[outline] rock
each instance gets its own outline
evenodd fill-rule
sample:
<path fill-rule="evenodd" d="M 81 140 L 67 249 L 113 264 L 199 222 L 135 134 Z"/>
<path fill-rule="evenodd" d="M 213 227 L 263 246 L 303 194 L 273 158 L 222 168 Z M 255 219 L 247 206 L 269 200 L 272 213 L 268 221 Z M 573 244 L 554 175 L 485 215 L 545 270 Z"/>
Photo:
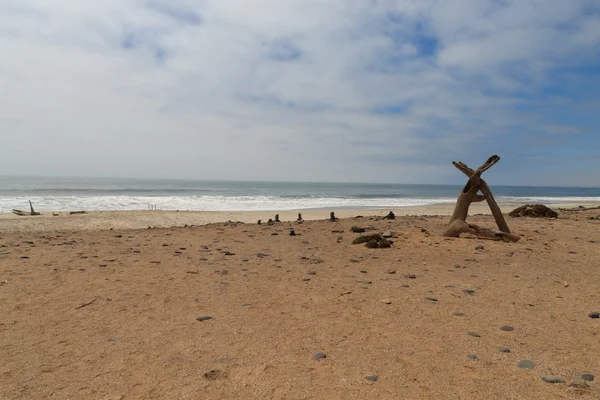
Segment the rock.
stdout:
<path fill-rule="evenodd" d="M 590 374 L 582 374 L 581 377 L 584 381 L 589 381 L 587 382 L 594 381 L 595 378 L 594 375 Z"/>
<path fill-rule="evenodd" d="M 366 235 L 360 236 L 354 239 L 352 243 L 353 244 L 359 244 L 366 243 L 372 240 L 379 241 L 382 239 L 381 235 L 377 234 L 372 234 L 374 235 Z"/>
<path fill-rule="evenodd" d="M 367 230 L 365 228 L 354 226 L 352 226 L 351 229 L 352 232 L 357 233 L 363 233 Z"/>
<path fill-rule="evenodd" d="M 477 356 L 473 354 L 469 354 L 468 356 L 467 354 L 467 358 L 472 360 L 476 360 L 477 358 Z"/>
<path fill-rule="evenodd" d="M 390 232 L 388 231 L 383 233 L 382 232 L 382 237 L 387 239 L 388 238 L 392 238 L 393 236 L 394 235 Z"/>
<path fill-rule="evenodd" d="M 456 264 L 455 263 L 454 268 L 459 269 L 462 267 L 458 264 Z"/>
<path fill-rule="evenodd" d="M 373 234 L 371 235 L 365 235 L 357 237 L 353 240 L 352 244 L 357 244 L 366 243 L 366 248 L 387 248 L 391 247 L 391 242 L 384 238 L 379 234 Z"/>
<path fill-rule="evenodd" d="M 509 332 L 514 330 L 514 327 L 510 326 L 502 326 L 499 328 L 503 331 Z"/>
<path fill-rule="evenodd" d="M 318 361 L 327 357 L 325 353 L 321 352 L 314 352 L 312 356 L 312 360 L 314 360 Z"/>
<path fill-rule="evenodd" d="M 378 376 L 374 375 L 375 376 L 365 376 L 365 379 L 372 382 L 377 382 L 378 380 Z"/>
<path fill-rule="evenodd" d="M 567 382 L 563 379 L 559 377 L 549 376 L 542 376 L 541 379 L 548 383 L 554 383 L 552 384 L 559 383 L 565 383 Z"/>
<path fill-rule="evenodd" d="M 465 316 L 465 314 L 461 312 L 457 312 L 453 314 L 454 316 L 461 317 Z"/>
<path fill-rule="evenodd" d="M 559 213 L 543 205 L 538 204 L 536 205 L 525 205 L 517 208 L 508 213 L 508 216 L 517 218 L 520 217 L 545 218 L 557 218 Z"/>
<path fill-rule="evenodd" d="M 379 240 L 378 247 L 381 248 L 390 248 L 391 246 L 391 242 L 384 238 L 380 241 Z"/>
<path fill-rule="evenodd" d="M 396 270 L 390 269 L 389 268 L 386 272 L 389 274 L 396 274 Z"/>
<path fill-rule="evenodd" d="M 482 336 L 476 332 L 468 332 L 467 335 L 473 337 L 479 338 Z"/>
<path fill-rule="evenodd" d="M 392 301 L 388 299 L 384 299 L 380 301 L 383 303 L 386 304 L 390 305 L 388 304 L 392 304 Z"/>
<path fill-rule="evenodd" d="M 430 297 L 425 297 L 425 300 L 432 302 L 438 302 L 438 299 Z"/>
<path fill-rule="evenodd" d="M 216 380 L 227 377 L 226 376 L 226 374 L 225 374 L 221 371 L 217 369 L 216 370 L 212 370 L 205 373 L 204 374 L 204 378 L 208 380 Z"/>
<path fill-rule="evenodd" d="M 463 290 L 463 292 L 471 296 L 474 296 L 475 294 L 475 290 L 470 289 L 467 289 Z"/>
<path fill-rule="evenodd" d="M 502 346 L 498 347 L 498 349 L 500 352 L 506 353 L 510 353 L 511 352 L 510 348 Z"/>
<path fill-rule="evenodd" d="M 376 240 L 371 240 L 366 243 L 366 247 L 369 248 L 374 249 L 379 247 L 379 242 Z"/>
<path fill-rule="evenodd" d="M 479 246 L 475 246 L 475 250 L 483 250 L 484 248 L 484 246 L 482 245 L 477 245 Z"/>
<path fill-rule="evenodd" d="M 310 271 L 306 273 L 308 274 L 306 275 L 313 275 L 313 276 L 317 275 L 316 271 Z"/>
<path fill-rule="evenodd" d="M 303 281 L 310 281 L 310 278 L 306 277 L 301 280 Z"/>
<path fill-rule="evenodd" d="M 210 320 L 213 318 L 210 316 L 200 316 L 196 318 L 196 320 L 201 322 L 204 321 Z"/>
<path fill-rule="evenodd" d="M 416 279 L 416 275 L 410 274 L 411 275 L 406 275 L 406 278 L 411 279 Z"/>
<path fill-rule="evenodd" d="M 590 317 L 588 318 L 596 319 L 600 318 L 600 312 L 591 312 L 588 316 Z"/>
<path fill-rule="evenodd" d="M 520 360 L 518 363 L 518 367 L 522 369 L 533 369 L 535 366 L 535 362 L 531 360 Z"/>

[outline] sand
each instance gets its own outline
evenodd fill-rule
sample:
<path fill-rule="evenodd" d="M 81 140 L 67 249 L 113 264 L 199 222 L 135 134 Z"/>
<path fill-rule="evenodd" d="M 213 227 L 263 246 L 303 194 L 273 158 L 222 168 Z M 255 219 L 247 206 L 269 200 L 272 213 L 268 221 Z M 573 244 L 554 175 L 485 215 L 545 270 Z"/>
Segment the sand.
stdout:
<path fill-rule="evenodd" d="M 94 211 L 72 215 L 64 211 L 54 212 L 50 211 L 44 212 L 39 216 L 17 216 L 11 213 L 0 213 L 0 233 L 19 232 L 70 231 L 121 229 L 144 229 L 148 227 L 161 228 L 189 226 L 231 221 L 250 223 L 255 223 L 260 219 L 265 224 L 269 218 L 273 219 L 275 214 L 279 214 L 280 220 L 294 222 L 300 212 L 304 220 L 319 220 L 328 219 L 330 210 L 253 211 L 231 211 L 221 212 L 199 211 L 145 211 Z M 383 216 L 391 211 L 400 216 L 411 216 L 436 215 L 441 216 L 452 215 L 454 204 L 446 204 L 406 207 L 391 210 L 356 209 L 347 209 L 333 210 L 339 218 L 350 218 L 358 215 L 367 216 Z M 559 204 L 547 204 L 551 207 L 562 207 L 571 208 L 579 206 L 594 207 L 600 206 L 600 203 L 563 202 Z M 485 203 L 473 203 L 470 208 L 471 214 L 490 214 L 490 210 Z M 524 203 L 516 202 L 498 203 L 505 214 Z"/>
<path fill-rule="evenodd" d="M 600 215 L 600 210 L 564 213 L 556 220 L 508 219 L 509 227 L 523 238 L 516 244 L 468 238 L 451 239 L 440 236 L 448 217 L 403 216 L 392 221 L 363 218 L 275 225 L 225 224 L 181 227 L 183 221 L 195 226 L 192 213 L 178 213 L 172 222 L 180 227 L 153 229 L 131 229 L 131 219 L 97 222 L 100 216 L 3 218 L 0 222 L 0 399 L 497 399 L 600 399 L 600 320 L 587 317 L 590 312 L 600 311 L 600 220 L 587 218 Z M 391 249 L 370 249 L 350 243 L 357 235 L 349 231 L 353 225 L 394 232 L 396 237 Z M 155 225 L 150 211 L 133 218 L 139 226 Z M 491 216 L 474 216 L 471 221 L 493 227 Z M 519 369 L 519 360 L 533 360 L 534 369 Z M 567 383 L 545 383 L 541 376 L 559 377 Z M 580 375 L 595 374 L 596 380 L 585 383 Z M 315 352 L 326 353 L 324 360 L 312 360 Z M 499 346 L 510 347 L 510 353 L 498 351 Z M 287 235 L 291 225 L 299 236 Z M 511 325 L 512 332 L 499 329 Z M 197 321 L 203 315 L 213 319 Z M 377 382 L 365 379 L 377 375 Z"/>

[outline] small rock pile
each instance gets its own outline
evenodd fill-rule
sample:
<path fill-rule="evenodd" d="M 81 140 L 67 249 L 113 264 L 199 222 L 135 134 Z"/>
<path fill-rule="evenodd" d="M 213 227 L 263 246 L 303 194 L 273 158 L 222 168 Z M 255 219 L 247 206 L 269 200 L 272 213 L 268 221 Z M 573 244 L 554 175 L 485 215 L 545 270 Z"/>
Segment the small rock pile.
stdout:
<path fill-rule="evenodd" d="M 534 205 L 525 205 L 517 208 L 508 213 L 510 217 L 521 217 L 544 218 L 558 218 L 558 213 L 551 209 L 546 206 L 539 204 Z"/>
<path fill-rule="evenodd" d="M 357 237 L 351 244 L 360 244 L 365 243 L 367 248 L 391 248 L 391 242 L 389 241 L 380 234 L 372 234 L 370 235 L 365 235 Z"/>

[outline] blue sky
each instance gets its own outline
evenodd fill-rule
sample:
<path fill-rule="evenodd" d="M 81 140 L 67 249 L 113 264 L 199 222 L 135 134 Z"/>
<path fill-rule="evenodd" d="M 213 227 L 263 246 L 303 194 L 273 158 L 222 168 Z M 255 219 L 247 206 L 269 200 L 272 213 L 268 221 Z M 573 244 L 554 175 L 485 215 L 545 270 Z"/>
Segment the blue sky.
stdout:
<path fill-rule="evenodd" d="M 252 180 L 354 181 L 413 183 L 461 183 L 464 177 L 450 165 L 452 160 L 461 160 L 474 167 L 495 153 L 503 160 L 487 174 L 495 184 L 600 186 L 600 7 L 597 0 L 327 0 L 128 0 L 83 1 L 59 0 L 5 0 L 0 3 L 0 140 L 0 170 L 3 174 L 153 177 Z"/>

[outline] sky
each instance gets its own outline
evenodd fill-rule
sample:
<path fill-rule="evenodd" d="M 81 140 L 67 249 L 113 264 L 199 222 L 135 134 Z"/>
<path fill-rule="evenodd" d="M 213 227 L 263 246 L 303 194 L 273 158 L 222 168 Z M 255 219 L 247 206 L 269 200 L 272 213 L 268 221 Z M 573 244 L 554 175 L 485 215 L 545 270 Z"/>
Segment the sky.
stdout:
<path fill-rule="evenodd" d="M 464 183 L 464 176 L 450 164 L 459 160 L 475 168 L 495 153 L 503 159 L 483 176 L 496 185 L 600 186 L 600 2 L 596 0 L 74 0 L 0 0 L 0 175 L 67 176 L 402 183 Z"/>

